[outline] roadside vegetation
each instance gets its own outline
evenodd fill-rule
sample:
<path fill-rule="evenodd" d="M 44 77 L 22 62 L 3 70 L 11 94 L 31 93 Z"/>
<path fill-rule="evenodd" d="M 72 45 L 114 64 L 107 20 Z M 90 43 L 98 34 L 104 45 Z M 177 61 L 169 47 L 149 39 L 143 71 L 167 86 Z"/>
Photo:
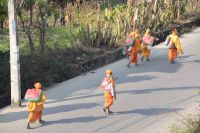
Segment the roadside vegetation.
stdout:
<path fill-rule="evenodd" d="M 121 46 L 125 41 L 128 34 L 136 28 L 139 28 L 142 34 L 146 28 L 150 28 L 154 32 L 159 32 L 171 27 L 175 24 L 190 20 L 200 16 L 198 16 L 200 4 L 200 0 L 126 0 L 72 0 L 18 0 L 17 7 L 17 14 L 20 52 L 21 77 L 22 87 L 22 97 L 26 89 L 32 86 L 34 82 L 38 81 L 42 82 L 45 87 L 50 86 L 54 84 L 71 78 L 80 74 L 76 69 L 78 64 L 91 59 L 97 56 L 104 54 Z M 3 97 L 9 100 L 10 92 L 9 52 L 8 16 L 7 11 L 7 0 L 1 0 L 0 3 L 0 98 Z M 61 22 L 61 17 L 64 17 L 65 22 Z"/>

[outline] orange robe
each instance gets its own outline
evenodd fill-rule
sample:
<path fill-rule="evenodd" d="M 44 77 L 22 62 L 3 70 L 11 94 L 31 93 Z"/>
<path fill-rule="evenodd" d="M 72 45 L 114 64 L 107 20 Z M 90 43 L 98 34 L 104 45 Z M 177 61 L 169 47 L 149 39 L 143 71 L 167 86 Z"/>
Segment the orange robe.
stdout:
<path fill-rule="evenodd" d="M 141 50 L 141 45 L 139 37 L 136 37 L 134 43 L 134 45 L 136 53 L 139 53 Z"/>
<path fill-rule="evenodd" d="M 142 43 L 142 57 L 145 58 L 149 58 L 150 56 L 150 49 L 148 49 L 146 44 Z M 145 33 L 144 36 L 150 36 L 150 34 L 149 33 Z"/>
<path fill-rule="evenodd" d="M 105 101 L 104 107 L 109 108 L 113 103 L 113 97 L 110 91 L 106 91 L 105 89 L 104 93 Z"/>
<path fill-rule="evenodd" d="M 177 50 L 176 48 L 170 48 L 168 54 L 168 58 L 170 62 L 177 58 L 177 53 L 178 55 Z"/>
<path fill-rule="evenodd" d="M 177 58 L 178 54 L 184 54 L 184 52 L 183 52 L 179 38 L 177 35 L 172 33 L 169 37 L 171 38 L 169 39 L 172 39 L 173 44 L 172 48 L 169 48 L 168 57 L 168 58 L 170 62 Z"/>
<path fill-rule="evenodd" d="M 136 65 L 138 63 L 136 49 L 135 51 L 135 47 L 132 47 L 131 52 L 130 62 L 134 62 Z"/>
<path fill-rule="evenodd" d="M 46 99 L 46 97 L 43 91 L 42 93 L 41 100 L 38 102 L 29 102 L 27 105 L 28 110 L 29 112 L 28 121 L 29 123 L 33 123 L 40 119 L 42 116 L 42 111 L 44 108 L 44 106 L 43 105 Z"/>
<path fill-rule="evenodd" d="M 131 50 L 131 55 L 130 62 L 135 62 L 133 63 L 138 64 L 137 54 L 139 53 L 141 49 L 141 45 L 140 42 L 139 37 L 135 37 L 134 44 Z"/>
<path fill-rule="evenodd" d="M 145 58 L 149 58 L 150 54 L 150 49 L 149 49 L 146 47 L 144 47 L 142 51 L 142 56 Z"/>
<path fill-rule="evenodd" d="M 112 99 L 116 98 L 116 93 L 112 91 L 114 90 L 106 90 L 105 88 L 104 92 L 105 102 L 104 107 L 108 108 L 113 104 L 114 100 Z M 112 88 L 115 89 L 115 82 L 113 78 L 109 78 L 107 79 L 103 79 L 105 80 L 109 81 L 107 82 L 110 83 L 112 84 Z"/>

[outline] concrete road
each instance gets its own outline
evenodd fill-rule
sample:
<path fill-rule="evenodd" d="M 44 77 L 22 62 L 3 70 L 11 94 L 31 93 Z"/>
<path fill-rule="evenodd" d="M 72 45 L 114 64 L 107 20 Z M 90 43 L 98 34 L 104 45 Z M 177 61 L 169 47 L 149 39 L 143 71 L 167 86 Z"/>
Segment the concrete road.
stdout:
<path fill-rule="evenodd" d="M 168 50 L 162 43 L 152 49 L 151 62 L 140 62 L 140 66 L 131 65 L 131 69 L 126 67 L 128 60 L 124 59 L 96 70 L 51 87 L 46 93 L 48 101 L 46 101 L 43 119 L 47 122 L 42 126 L 38 122 L 30 126 L 34 129 L 27 130 L 26 125 L 28 112 L 26 111 L 25 102 L 22 108 L 15 108 L 7 107 L 0 110 L 0 133 L 72 133 L 152 133 L 167 133 L 169 130 L 169 126 L 175 122 L 179 122 L 192 113 L 198 113 L 200 83 L 200 28 L 199 28 L 190 33 L 185 34 L 181 37 L 181 41 L 185 55 L 179 57 L 176 64 L 169 65 L 167 55 Z M 117 99 L 111 109 L 116 113 L 107 117 L 102 110 L 104 99 L 102 90 L 98 88 L 101 81 L 107 68 L 113 69 L 114 75 L 118 77 L 116 89 L 117 91 Z"/>

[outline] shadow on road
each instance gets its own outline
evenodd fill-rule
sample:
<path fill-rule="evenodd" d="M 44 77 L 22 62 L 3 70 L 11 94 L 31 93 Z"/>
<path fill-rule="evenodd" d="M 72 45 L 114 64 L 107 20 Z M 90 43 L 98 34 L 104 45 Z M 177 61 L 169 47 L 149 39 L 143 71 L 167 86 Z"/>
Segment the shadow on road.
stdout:
<path fill-rule="evenodd" d="M 49 107 L 45 108 L 43 114 L 46 115 L 59 113 L 72 111 L 77 110 L 84 109 L 88 109 L 98 106 L 98 104 L 94 103 L 76 103 L 78 104 L 62 105 L 54 107 Z M 4 114 L 0 114 L 0 123 L 5 123 L 15 121 L 22 119 L 27 119 L 28 113 L 27 111 L 22 111 L 20 112 L 13 112 Z"/>
<path fill-rule="evenodd" d="M 63 119 L 52 121 L 48 121 L 43 125 L 46 126 L 55 124 L 59 124 L 72 123 L 80 123 L 89 122 L 97 120 L 106 118 L 106 116 L 102 116 L 96 117 L 92 116 L 88 116 L 86 117 L 81 117 L 75 118 Z"/>
<path fill-rule="evenodd" d="M 177 62 L 177 63 L 173 65 L 168 62 L 168 49 L 166 48 L 153 48 L 151 52 L 152 53 L 150 59 L 152 60 L 149 62 L 145 61 L 141 63 L 138 63 L 141 65 L 137 66 L 131 65 L 131 68 L 127 68 L 126 65 L 129 62 L 126 59 L 118 61 L 111 65 L 106 66 L 102 69 L 112 68 L 114 75 L 118 77 L 117 84 L 125 83 L 130 82 L 136 82 L 147 81 L 158 78 L 155 76 L 150 75 L 149 72 L 170 73 L 175 73 L 182 67 L 183 63 Z M 55 90 L 50 91 L 51 93 L 49 97 L 49 99 L 61 100 L 71 96 L 75 91 L 85 90 L 89 90 L 93 91 L 96 88 L 98 88 L 103 77 L 105 72 L 101 73 L 94 73 L 91 75 L 82 76 L 78 78 L 79 80 L 75 79 L 75 81 L 79 83 L 78 84 L 70 82 L 67 84 L 62 84 L 58 85 L 58 86 L 62 92 Z M 187 55 L 182 57 L 180 58 L 189 58 L 194 55 Z M 142 57 L 139 57 L 139 61 L 140 59 Z"/>
<path fill-rule="evenodd" d="M 147 116 L 156 115 L 160 115 L 166 113 L 177 112 L 175 111 L 184 110 L 181 108 L 150 108 L 148 109 L 136 109 L 131 111 L 127 111 L 115 112 L 118 114 L 133 114 L 134 113 L 143 115 Z"/>
<path fill-rule="evenodd" d="M 75 104 L 70 104 L 62 105 L 54 107 L 47 107 L 44 111 L 44 115 L 54 114 L 59 113 L 66 112 L 83 109 L 88 109 L 93 108 L 97 106 L 100 106 L 96 103 L 79 103 Z M 141 89 L 135 90 L 123 91 L 119 91 L 118 94 L 127 94 L 125 93 L 134 94 L 132 95 L 137 94 L 151 93 L 161 91 L 166 91 L 185 90 L 192 90 L 199 89 L 200 87 L 200 86 L 187 86 L 189 87 L 184 87 L 166 88 L 149 89 L 145 89 L 139 90 Z M 4 114 L 0 114 L 0 123 L 6 123 L 16 121 L 22 119 L 27 119 L 28 113 L 27 111 L 22 111 L 20 112 L 12 112 Z M 118 112 L 122 114 L 133 113 L 140 113 L 145 115 L 149 114 L 153 114 L 151 115 L 161 112 L 172 112 L 173 109 L 169 109 L 161 108 L 159 111 L 159 108 L 155 109 L 151 109 L 139 109 L 131 111 L 125 112 Z M 102 94 L 97 94 L 93 95 L 89 95 L 78 97 L 55 101 L 53 102 L 60 102 L 78 99 L 80 100 L 84 98 L 89 98 L 93 97 L 102 96 L 103 98 Z M 67 122 L 71 120 L 67 119 L 64 119 L 62 120 L 58 120 L 61 122 L 65 121 Z M 86 117 L 85 120 L 89 120 L 93 118 L 90 118 Z M 74 119 L 77 120 L 79 120 L 79 118 Z M 174 110 L 176 110 L 175 108 Z"/>
<path fill-rule="evenodd" d="M 164 88 L 160 88 L 146 89 L 129 90 L 125 91 L 118 91 L 117 89 L 117 94 L 127 94 L 125 93 L 134 94 L 140 94 L 151 93 L 161 91 L 168 91 L 183 90 L 192 90 L 199 89 L 200 87 L 200 86 L 185 86 L 183 87 Z M 81 99 L 90 98 L 92 97 L 103 96 L 103 92 L 102 94 L 97 94 L 87 95 L 75 97 L 64 99 L 63 100 L 59 100 L 51 101 L 47 102 L 47 104 L 59 102 L 66 101 Z"/>

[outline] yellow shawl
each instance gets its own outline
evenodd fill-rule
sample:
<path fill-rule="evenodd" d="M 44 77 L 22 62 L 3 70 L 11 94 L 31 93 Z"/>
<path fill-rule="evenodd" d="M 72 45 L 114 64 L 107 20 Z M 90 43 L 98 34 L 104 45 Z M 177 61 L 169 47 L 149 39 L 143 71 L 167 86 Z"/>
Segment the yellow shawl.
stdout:
<path fill-rule="evenodd" d="M 180 41 L 178 36 L 174 34 L 171 34 L 170 37 L 172 40 L 172 41 L 175 45 L 177 49 L 177 52 L 181 54 L 184 54 L 183 50 L 182 50 Z"/>

